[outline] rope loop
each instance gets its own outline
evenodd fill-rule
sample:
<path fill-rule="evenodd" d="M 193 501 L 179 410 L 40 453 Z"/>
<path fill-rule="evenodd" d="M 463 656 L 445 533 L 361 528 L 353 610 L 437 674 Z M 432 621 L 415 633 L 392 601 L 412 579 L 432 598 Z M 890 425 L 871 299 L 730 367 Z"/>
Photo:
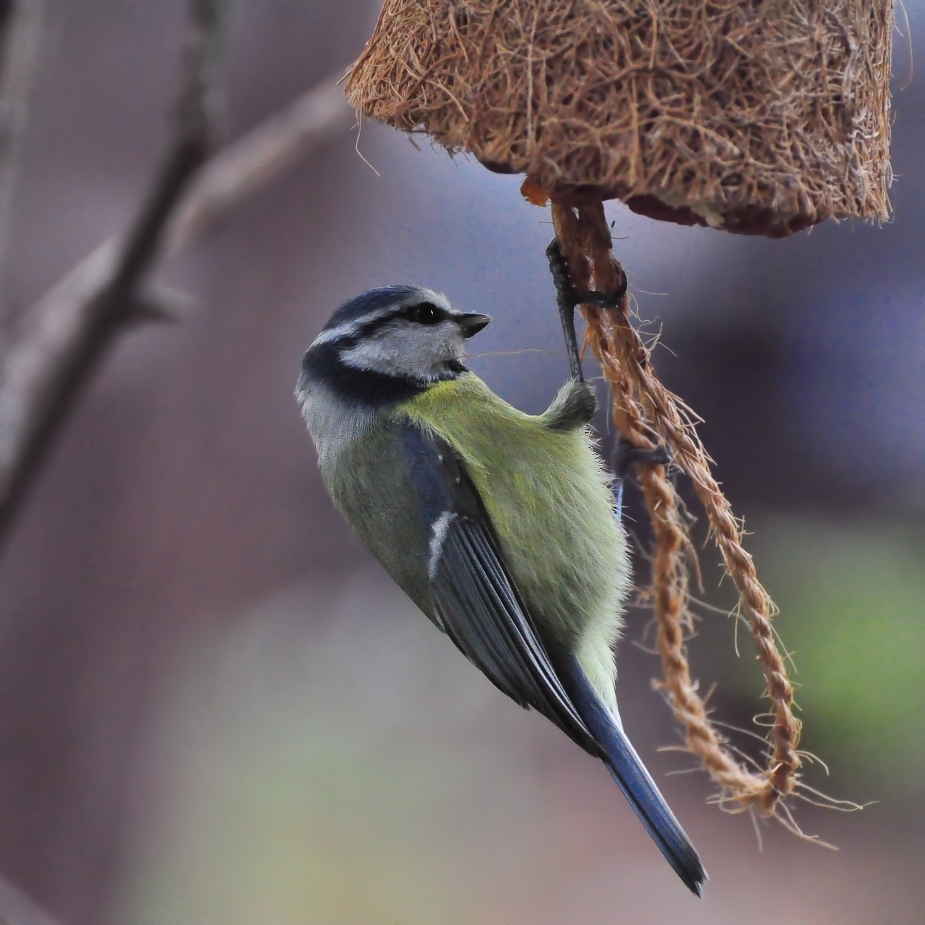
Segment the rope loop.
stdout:
<path fill-rule="evenodd" d="M 710 720 L 691 674 L 686 654 L 685 631 L 691 628 L 688 563 L 696 560 L 683 507 L 665 465 L 642 462 L 635 463 L 654 537 L 651 592 L 658 626 L 657 645 L 665 678 L 658 683 L 685 732 L 686 748 L 697 757 L 720 788 L 719 801 L 732 811 L 754 810 L 764 816 L 773 816 L 799 785 L 800 756 L 797 750 L 802 722 L 794 715 L 793 692 L 784 658 L 777 648 L 771 623 L 776 608 L 758 579 L 753 559 L 743 547 L 741 526 L 710 469 L 711 461 L 696 432 L 694 413 L 656 377 L 647 349 L 629 319 L 627 295 L 615 310 L 585 304 L 581 308 L 587 324 L 585 338 L 599 362 L 613 395 L 613 419 L 621 434 L 635 447 L 651 451 L 661 443 L 669 448 L 673 462 L 691 479 L 728 573 L 736 585 L 767 684 L 766 696 L 772 704 L 767 767 L 758 774 L 743 766 Z M 553 223 L 575 287 L 580 290 L 614 291 L 623 279 L 623 270 L 613 251 L 610 231 L 601 201 L 590 201 L 574 207 L 552 202 Z"/>

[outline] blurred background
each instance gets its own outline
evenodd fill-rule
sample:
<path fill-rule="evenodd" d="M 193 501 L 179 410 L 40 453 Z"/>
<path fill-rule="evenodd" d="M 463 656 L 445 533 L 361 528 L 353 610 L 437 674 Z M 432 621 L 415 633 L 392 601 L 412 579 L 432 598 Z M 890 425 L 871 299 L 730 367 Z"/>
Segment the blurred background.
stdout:
<path fill-rule="evenodd" d="M 112 923 L 403 923 L 544 923 L 656 922 L 921 923 L 925 889 L 925 526 L 925 72 L 911 69 L 904 24 L 895 55 L 893 222 L 883 227 L 834 223 L 780 242 L 655 223 L 608 206 L 640 315 L 662 338 L 654 359 L 662 378 L 706 419 L 700 431 L 734 507 L 745 517 L 760 574 L 782 610 L 777 625 L 796 662 L 806 748 L 826 759 L 832 774 L 810 767 L 807 781 L 831 795 L 874 805 L 849 814 L 798 807 L 800 826 L 841 848 L 835 853 L 707 804 L 712 786 L 674 746 L 680 738 L 650 680 L 658 674 L 648 612 L 633 609 L 619 659 L 621 708 L 631 737 L 701 852 L 712 879 L 699 903 L 677 882 L 606 773 L 545 721 L 508 703 L 401 597 L 327 500 L 292 394 L 301 353 L 337 304 L 369 286 L 409 281 L 444 290 L 462 310 L 488 310 L 496 320 L 473 344 L 472 367 L 516 406 L 536 412 L 548 403 L 568 371 L 544 257 L 548 214 L 521 201 L 517 178 L 505 178 L 373 124 L 333 135 L 316 154 L 227 215 L 158 278 L 192 295 L 198 304 L 181 324 L 142 328 L 117 343 L 55 448 L 0 563 L 0 873 L 65 925 Z M 185 26 L 184 0 L 48 0 L 4 294 L 9 314 L 30 305 L 90 249 L 131 222 L 164 149 Z M 233 140 L 359 54 L 379 12 L 376 0 L 237 0 L 224 83 L 223 138 Z M 691 649 L 695 670 L 720 719 L 742 727 L 762 708 L 760 679 L 744 632 L 736 655 L 733 619 L 706 611 Z M 709 548 L 704 553 L 705 597 L 722 610 L 735 603 Z M 925 55 L 925 3 L 907 2 L 914 51 Z M 642 530 L 633 489 L 628 516 Z"/>

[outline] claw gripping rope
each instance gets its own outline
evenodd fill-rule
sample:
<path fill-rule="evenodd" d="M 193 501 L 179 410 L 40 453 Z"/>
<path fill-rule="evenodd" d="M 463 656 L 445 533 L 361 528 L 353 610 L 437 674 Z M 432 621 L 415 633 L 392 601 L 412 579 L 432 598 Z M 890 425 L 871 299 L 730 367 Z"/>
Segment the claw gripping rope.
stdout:
<path fill-rule="evenodd" d="M 628 319 L 628 300 L 625 294 L 616 310 L 586 304 L 581 307 L 587 324 L 586 339 L 598 360 L 613 393 L 613 417 L 618 430 L 633 446 L 650 451 L 663 441 L 670 448 L 674 462 L 691 479 L 709 522 L 710 530 L 739 594 L 767 683 L 766 695 L 771 702 L 773 718 L 768 768 L 759 774 L 744 768 L 711 723 L 690 673 L 685 646 L 685 630 L 691 627 L 686 556 L 693 548 L 676 491 L 663 464 L 635 463 L 654 533 L 653 594 L 658 629 L 657 642 L 665 677 L 658 685 L 666 692 L 672 710 L 685 729 L 687 749 L 698 758 L 720 788 L 720 802 L 733 811 L 753 809 L 763 816 L 775 816 L 782 800 L 791 795 L 798 784 L 801 760 L 797 750 L 801 724 L 793 713 L 793 692 L 784 659 L 775 645 L 771 622 L 776 608 L 758 580 L 753 560 L 743 547 L 741 531 L 730 506 L 710 470 L 710 460 L 697 435 L 691 411 L 659 381 L 649 362 L 649 352 Z M 601 201 L 570 207 L 553 203 L 553 222 L 575 289 L 606 292 L 618 289 L 624 275 L 612 248 L 612 241 Z"/>

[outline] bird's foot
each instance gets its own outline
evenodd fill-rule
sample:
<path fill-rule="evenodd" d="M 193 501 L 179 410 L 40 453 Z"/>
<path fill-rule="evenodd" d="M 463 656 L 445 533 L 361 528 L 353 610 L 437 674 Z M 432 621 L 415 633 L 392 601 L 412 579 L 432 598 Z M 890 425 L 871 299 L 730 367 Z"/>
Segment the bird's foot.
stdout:
<path fill-rule="evenodd" d="M 583 381 L 574 322 L 574 313 L 576 306 L 584 303 L 602 308 L 618 308 L 628 288 L 626 274 L 621 272 L 621 285 L 618 290 L 608 293 L 576 290 L 571 280 L 566 261 L 562 253 L 558 238 L 554 238 L 546 249 L 546 253 L 556 292 L 556 296 L 573 378 Z"/>
<path fill-rule="evenodd" d="M 615 473 L 621 480 L 625 478 L 632 464 L 637 463 L 666 466 L 670 464 L 671 457 L 666 447 L 661 445 L 650 449 L 636 446 L 630 443 L 622 434 L 618 440 L 614 456 L 614 465 Z"/>
<path fill-rule="evenodd" d="M 614 292 L 582 291 L 576 290 L 571 280 L 566 262 L 558 238 L 554 238 L 547 247 L 546 252 L 560 310 L 563 306 L 573 310 L 579 304 L 589 304 L 604 308 L 617 308 L 627 291 L 627 277 L 621 268 L 621 284 Z"/>

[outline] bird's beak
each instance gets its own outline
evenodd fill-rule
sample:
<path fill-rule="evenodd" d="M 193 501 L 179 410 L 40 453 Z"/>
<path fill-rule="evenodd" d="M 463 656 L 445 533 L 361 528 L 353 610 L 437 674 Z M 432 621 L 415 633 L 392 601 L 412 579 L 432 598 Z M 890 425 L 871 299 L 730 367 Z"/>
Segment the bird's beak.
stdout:
<path fill-rule="evenodd" d="M 488 325 L 491 320 L 490 316 L 478 313 L 465 313 L 458 316 L 456 320 L 465 338 L 469 338 L 476 334 Z"/>

